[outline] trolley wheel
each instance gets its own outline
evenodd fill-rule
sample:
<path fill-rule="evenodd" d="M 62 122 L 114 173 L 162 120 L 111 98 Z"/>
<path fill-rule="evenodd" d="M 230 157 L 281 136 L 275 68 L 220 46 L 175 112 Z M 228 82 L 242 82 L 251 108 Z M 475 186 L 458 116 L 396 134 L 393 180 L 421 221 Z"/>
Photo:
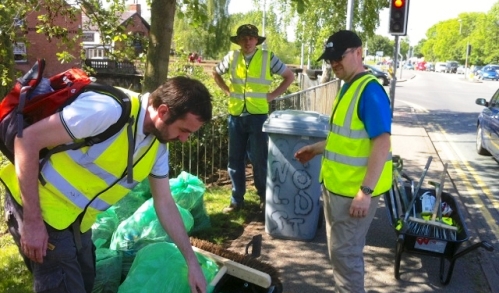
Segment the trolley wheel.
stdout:
<path fill-rule="evenodd" d="M 394 268 L 394 273 L 395 279 L 399 280 L 400 278 L 400 271 L 399 273 L 400 267 L 401 257 L 402 255 L 404 242 L 404 238 L 402 234 L 398 237 L 396 245 L 395 259 Z"/>

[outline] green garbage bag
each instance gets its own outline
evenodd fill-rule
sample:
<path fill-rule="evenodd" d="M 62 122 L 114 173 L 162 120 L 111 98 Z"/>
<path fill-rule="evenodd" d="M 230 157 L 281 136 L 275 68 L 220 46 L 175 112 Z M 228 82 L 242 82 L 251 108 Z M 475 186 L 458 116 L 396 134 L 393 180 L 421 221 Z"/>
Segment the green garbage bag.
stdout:
<path fill-rule="evenodd" d="M 151 198 L 144 203 L 134 214 L 124 221 L 121 222 L 116 230 L 113 234 L 111 241 L 110 248 L 116 250 L 128 251 L 132 250 L 137 251 L 146 245 L 138 246 L 139 243 L 146 244 L 153 242 L 163 241 L 172 242 L 172 240 L 163 228 L 157 216 L 154 206 L 153 199 Z M 193 219 L 190 212 L 177 205 L 186 230 L 189 232 L 193 225 Z"/>
<path fill-rule="evenodd" d="M 109 248 L 112 236 L 118 226 L 118 218 L 113 208 L 112 207 L 107 210 L 99 214 L 96 221 L 92 226 L 92 239 L 96 248 Z"/>
<path fill-rule="evenodd" d="M 93 289 L 91 293 L 113 293 L 117 292 L 122 278 L 122 260 L 121 255 L 118 251 L 112 250 L 105 248 L 100 248 L 96 250 L 96 275 Z"/>
<path fill-rule="evenodd" d="M 124 197 L 112 206 L 118 218 L 119 222 L 121 222 L 130 217 L 144 202 L 152 197 L 150 190 L 149 180 L 145 179 L 137 185 Z"/>
<path fill-rule="evenodd" d="M 206 211 L 203 197 L 206 190 L 205 186 L 201 180 L 197 177 L 184 171 L 182 171 L 177 178 L 170 179 L 170 185 L 173 197 L 176 203 L 190 212 L 194 219 L 194 225 L 191 231 L 193 233 L 211 227 L 210 219 Z"/>
<path fill-rule="evenodd" d="M 175 244 L 171 243 L 158 243 L 149 245 L 138 252 L 135 260 L 126 279 L 119 287 L 118 293 L 148 293 L 152 292 L 159 293 L 189 293 L 191 292 L 188 280 L 188 269 L 185 260 Z M 219 268 L 215 262 L 201 254 L 196 253 L 196 255 L 208 284 L 209 284 L 216 274 Z M 206 292 L 213 293 L 213 287 L 208 287 Z"/>
<path fill-rule="evenodd" d="M 134 260 L 136 253 L 142 248 L 152 243 L 163 242 L 174 242 L 163 228 L 158 218 L 154 206 L 152 197 L 136 210 L 134 214 L 124 221 L 121 222 L 116 230 L 113 234 L 110 245 L 110 249 L 122 251 L 123 258 L 122 273 L 125 278 Z M 194 222 L 191 213 L 177 205 L 186 230 L 190 231 Z"/>

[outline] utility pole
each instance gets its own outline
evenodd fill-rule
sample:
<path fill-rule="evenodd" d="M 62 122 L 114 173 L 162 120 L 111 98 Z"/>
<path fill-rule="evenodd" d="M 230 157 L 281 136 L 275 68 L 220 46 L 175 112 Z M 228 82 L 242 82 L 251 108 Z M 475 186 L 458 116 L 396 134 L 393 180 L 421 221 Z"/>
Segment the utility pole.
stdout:
<path fill-rule="evenodd" d="M 262 29 L 262 36 L 266 37 L 265 36 L 266 15 L 266 0 L 264 0 L 263 3 L 263 12 Z M 267 48 L 266 42 L 264 41 L 262 45 L 262 48 L 266 50 Z"/>
<path fill-rule="evenodd" d="M 395 95 L 396 81 L 397 83 L 396 70 L 398 61 L 399 49 L 399 36 L 395 34 L 395 47 L 393 59 L 393 70 L 392 79 L 390 83 L 390 90 L 391 110 L 392 117 L 393 119 L 394 103 Z"/>
<path fill-rule="evenodd" d="M 353 19 L 354 5 L 354 1 L 356 0 L 348 0 L 346 24 L 346 29 L 348 30 L 352 30 L 353 26 Z"/>

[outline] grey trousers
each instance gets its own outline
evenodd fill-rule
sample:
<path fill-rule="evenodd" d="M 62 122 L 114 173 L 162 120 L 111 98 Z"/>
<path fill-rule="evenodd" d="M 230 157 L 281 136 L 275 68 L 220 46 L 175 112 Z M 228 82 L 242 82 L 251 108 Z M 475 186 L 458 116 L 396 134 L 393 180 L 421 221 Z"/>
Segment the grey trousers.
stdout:
<path fill-rule="evenodd" d="M 45 293 L 80 293 L 84 292 L 91 293 L 93 288 L 96 273 L 95 264 L 95 249 L 91 237 L 91 229 L 87 232 L 83 233 L 78 232 L 81 239 L 81 249 L 77 249 L 71 227 L 63 230 L 57 230 L 47 224 L 45 225 L 49 236 L 49 243 L 55 246 L 53 250 L 48 249 L 44 258 L 42 264 L 38 263 L 32 261 L 24 255 L 20 245 L 23 214 L 22 208 L 7 191 L 5 199 L 5 212 L 9 231 L 12 236 L 27 267 L 33 273 L 34 281 L 34 292 Z"/>
<path fill-rule="evenodd" d="M 379 196 L 372 198 L 370 207 L 367 216 L 363 218 L 354 218 L 349 215 L 349 209 L 353 199 L 333 194 L 323 187 L 323 195 L 329 257 L 333 270 L 335 285 L 335 292 L 340 293 L 364 293 L 364 258 L 363 251 L 365 244 L 365 238 L 376 211 L 379 200 Z"/>

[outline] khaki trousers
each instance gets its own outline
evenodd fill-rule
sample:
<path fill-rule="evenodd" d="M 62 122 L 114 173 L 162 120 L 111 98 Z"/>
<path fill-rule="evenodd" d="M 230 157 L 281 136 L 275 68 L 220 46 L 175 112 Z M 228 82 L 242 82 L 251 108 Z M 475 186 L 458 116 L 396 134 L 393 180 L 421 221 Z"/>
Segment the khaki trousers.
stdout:
<path fill-rule="evenodd" d="M 365 238 L 376 211 L 379 200 L 379 196 L 372 198 L 370 207 L 367 216 L 363 218 L 354 218 L 349 215 L 349 210 L 352 198 L 340 196 L 332 193 L 323 187 L 323 195 L 328 247 L 330 261 L 332 266 L 335 283 L 335 292 L 340 293 L 364 293 L 364 262 L 363 249 L 365 245 Z"/>

